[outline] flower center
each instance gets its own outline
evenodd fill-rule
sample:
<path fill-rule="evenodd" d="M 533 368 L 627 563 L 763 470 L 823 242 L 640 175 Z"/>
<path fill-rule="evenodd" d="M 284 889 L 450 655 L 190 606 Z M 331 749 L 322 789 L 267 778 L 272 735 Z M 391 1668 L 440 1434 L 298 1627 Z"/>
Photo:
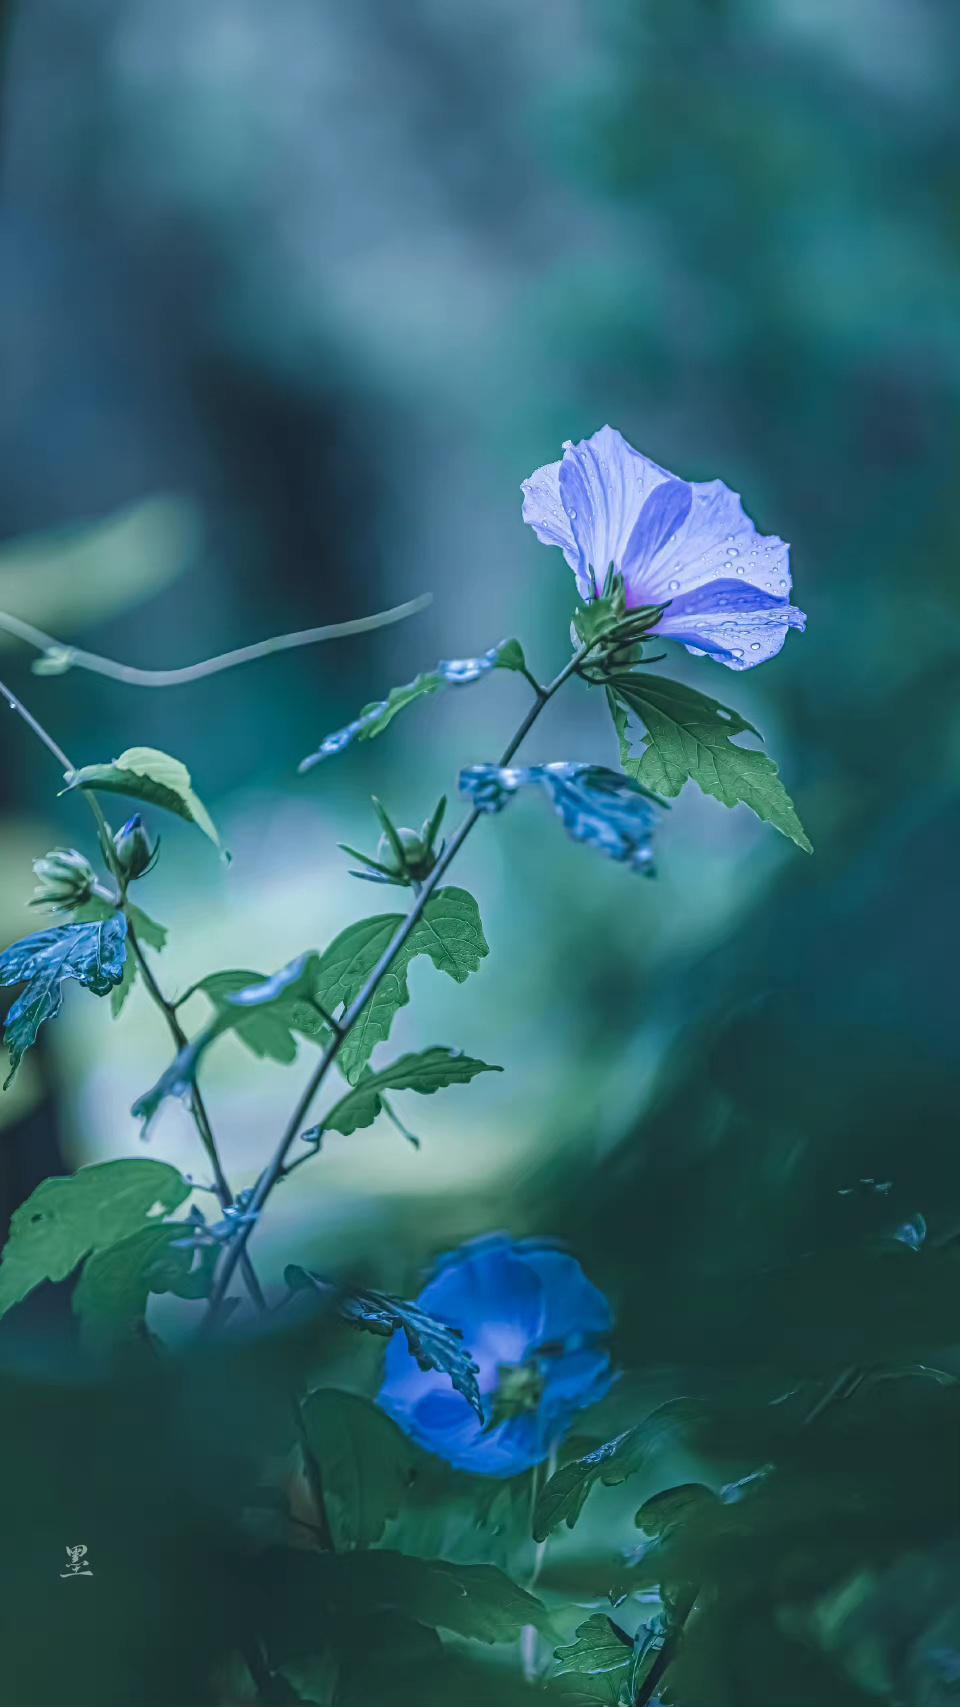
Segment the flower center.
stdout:
<path fill-rule="evenodd" d="M 544 1391 L 544 1376 L 539 1358 L 527 1362 L 498 1364 L 497 1385 L 489 1401 L 488 1412 L 488 1429 L 538 1410 Z"/>

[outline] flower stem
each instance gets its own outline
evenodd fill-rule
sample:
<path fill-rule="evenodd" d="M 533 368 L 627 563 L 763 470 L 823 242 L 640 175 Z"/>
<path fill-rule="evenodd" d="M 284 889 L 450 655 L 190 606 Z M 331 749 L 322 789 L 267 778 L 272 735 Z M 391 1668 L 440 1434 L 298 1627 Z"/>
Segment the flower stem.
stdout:
<path fill-rule="evenodd" d="M 472 807 L 455 831 L 415 897 L 412 906 L 353 1002 L 348 1006 L 335 1033 L 301 1095 L 270 1160 L 257 1181 L 250 1203 L 251 1219 L 239 1226 L 221 1259 L 210 1300 L 208 1322 L 216 1318 L 252 1230 L 276 1184 L 282 1176 L 288 1152 L 295 1141 L 316 1096 L 347 1038 L 420 920 L 430 898 L 442 880 L 482 814 L 477 807 Z M 575 653 L 551 683 L 541 688 L 500 758 L 499 765 L 507 766 L 546 705 L 579 667 L 591 648 L 585 644 Z"/>
<path fill-rule="evenodd" d="M 180 1024 L 173 1006 L 162 993 L 137 936 L 128 903 L 126 881 L 115 855 L 109 825 L 95 792 L 83 790 L 96 823 L 104 859 L 117 886 L 118 897 L 115 903 L 126 919 L 128 942 L 149 995 L 164 1018 L 177 1050 L 185 1046 L 188 1039 Z M 224 1171 L 208 1114 L 199 1091 L 195 1089 L 192 1105 L 194 1121 L 214 1176 L 216 1193 L 223 1210 L 234 1203 L 234 1196 Z M 57 761 L 66 775 L 75 769 L 62 748 L 16 695 L 0 680 L 0 693 L 12 711 L 20 717 Z M 265 1300 L 248 1254 L 243 1252 L 243 1273 L 251 1298 L 260 1310 L 265 1307 Z"/>

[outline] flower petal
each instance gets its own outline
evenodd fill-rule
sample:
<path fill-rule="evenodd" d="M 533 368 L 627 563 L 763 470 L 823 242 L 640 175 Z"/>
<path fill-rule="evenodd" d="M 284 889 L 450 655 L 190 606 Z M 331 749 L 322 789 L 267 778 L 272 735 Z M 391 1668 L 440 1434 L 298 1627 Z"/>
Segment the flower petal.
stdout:
<path fill-rule="evenodd" d="M 594 584 L 597 593 L 603 593 L 611 565 L 618 570 L 643 505 L 657 486 L 670 478 L 665 471 L 636 452 L 618 432 L 606 425 L 589 439 L 565 446 L 558 481 L 562 506 L 570 522 L 578 549 L 577 578 L 581 591 L 591 596 Z"/>
<path fill-rule="evenodd" d="M 657 603 L 694 591 L 712 581 L 733 576 L 782 600 L 790 593 L 789 546 L 777 536 L 761 536 L 745 513 L 739 496 L 719 480 L 691 485 L 693 500 L 687 515 L 668 546 L 665 542 L 653 557 L 626 577 L 628 608 Z"/>
<path fill-rule="evenodd" d="M 785 600 L 750 584 L 728 579 L 717 579 L 692 592 L 674 598 L 653 633 L 662 638 L 679 641 L 695 654 L 708 654 L 733 669 L 747 669 L 770 659 L 782 649 L 788 628 L 805 629 L 805 614 Z"/>
<path fill-rule="evenodd" d="M 533 527 L 538 539 L 543 543 L 560 547 L 569 565 L 578 576 L 579 554 L 570 523 L 561 500 L 559 484 L 560 461 L 540 467 L 522 485 L 523 498 L 522 519 Z M 588 587 L 581 585 L 580 591 L 588 597 Z"/>
<path fill-rule="evenodd" d="M 598 1349 L 578 1351 L 564 1357 L 545 1360 L 546 1375 L 542 1406 L 547 1433 L 554 1436 L 565 1431 L 566 1424 L 580 1411 L 596 1403 L 606 1395 L 613 1383 L 613 1374 L 609 1353 Z"/>
<path fill-rule="evenodd" d="M 673 538 L 688 518 L 693 500 L 693 491 L 689 484 L 671 477 L 657 486 L 643 504 L 623 554 L 620 568 L 627 586 L 639 581 L 656 556 Z"/>
<path fill-rule="evenodd" d="M 548 1246 L 531 1244 L 522 1247 L 527 1261 L 535 1268 L 541 1279 L 543 1304 L 535 1344 L 539 1346 L 556 1342 L 572 1348 L 610 1334 L 613 1326 L 612 1312 L 606 1298 L 587 1278 L 579 1262 L 565 1251 Z"/>

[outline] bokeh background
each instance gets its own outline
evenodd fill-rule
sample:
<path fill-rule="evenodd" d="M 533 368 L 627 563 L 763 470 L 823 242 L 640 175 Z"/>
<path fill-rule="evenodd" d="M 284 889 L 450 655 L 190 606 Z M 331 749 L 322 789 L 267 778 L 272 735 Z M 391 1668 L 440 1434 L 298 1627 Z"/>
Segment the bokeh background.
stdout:
<path fill-rule="evenodd" d="M 515 633 L 543 676 L 564 660 L 573 580 L 520 522 L 520 479 L 608 419 L 644 452 L 688 478 L 727 480 L 762 529 L 792 541 L 797 598 L 810 624 L 767 669 L 740 677 L 676 653 L 668 667 L 734 705 L 763 730 L 817 849 L 809 860 L 749 815 L 685 793 L 661 834 L 657 880 L 642 882 L 566 841 L 536 801 L 523 802 L 475 836 L 457 869 L 480 901 L 492 956 L 460 991 L 417 966 L 395 1042 L 458 1044 L 507 1070 L 407 1110 L 424 1145 L 415 1155 L 388 1124 L 337 1141 L 276 1200 L 254 1246 L 268 1279 L 292 1257 L 407 1290 L 437 1249 L 496 1226 L 566 1237 L 619 1309 L 626 1377 L 610 1410 L 702 1374 L 773 1365 L 835 1321 L 832 1296 L 764 1313 L 757 1275 L 892 1230 L 920 1210 L 936 1238 L 960 1229 L 955 1016 L 958 713 L 959 120 L 955 84 L 960 18 L 951 0 L 360 0 L 343 7 L 316 0 L 49 0 L 34 8 L 7 0 L 0 135 L 0 607 L 82 646 L 149 667 L 180 664 L 270 633 L 365 614 L 429 590 L 431 609 L 402 625 L 159 693 L 80 674 L 35 678 L 26 649 L 0 635 L 1 670 L 80 764 L 152 743 L 185 758 L 234 855 L 229 868 L 186 826 L 163 824 L 163 855 L 141 898 L 172 932 L 159 970 L 171 991 L 218 967 L 274 968 L 381 902 L 349 877 L 337 841 L 374 846 L 371 790 L 404 822 L 419 823 L 463 763 L 495 757 L 524 706 L 524 683 L 506 676 L 413 709 L 380 740 L 298 779 L 297 760 L 391 683 Z M 73 992 L 0 1108 L 0 1180 L 7 1214 L 44 1174 L 138 1149 L 129 1107 L 167 1058 L 164 1031 L 140 988 L 114 1029 L 104 1006 Z M 9 717 L 3 731 L 0 919 L 5 943 L 30 928 L 31 857 L 64 842 L 93 851 L 82 807 L 56 797 L 56 767 Z M 249 1183 L 309 1067 L 259 1064 L 229 1039 L 210 1056 L 205 1083 L 231 1178 Z M 614 756 L 602 705 L 571 689 L 529 741 L 531 760 Z M 201 1173 L 186 1120 L 170 1105 L 152 1136 L 153 1152 Z M 63 1313 L 57 1298 L 38 1298 L 29 1333 Z"/>

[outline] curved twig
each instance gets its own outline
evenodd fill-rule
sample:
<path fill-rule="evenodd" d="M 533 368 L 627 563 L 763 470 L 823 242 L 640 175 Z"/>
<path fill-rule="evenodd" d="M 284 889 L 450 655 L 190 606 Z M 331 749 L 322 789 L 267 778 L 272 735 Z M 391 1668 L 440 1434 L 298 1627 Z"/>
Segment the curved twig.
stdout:
<path fill-rule="evenodd" d="M 432 594 L 427 593 L 384 611 L 368 616 L 279 635 L 202 660 L 195 664 L 171 669 L 147 669 L 125 664 L 65 643 L 10 613 L 0 612 L 0 628 L 43 653 L 47 662 L 40 660 L 39 673 L 58 673 L 76 667 L 134 686 L 157 688 L 183 685 L 278 652 L 367 632 L 402 621 L 426 608 L 432 601 Z"/>

